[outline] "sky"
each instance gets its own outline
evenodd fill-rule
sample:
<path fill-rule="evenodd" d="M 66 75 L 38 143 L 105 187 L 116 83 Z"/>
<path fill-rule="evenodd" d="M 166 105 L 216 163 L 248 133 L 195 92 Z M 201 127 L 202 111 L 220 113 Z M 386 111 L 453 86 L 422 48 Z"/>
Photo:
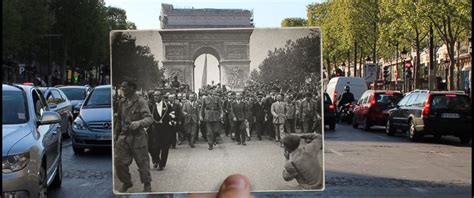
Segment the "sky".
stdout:
<path fill-rule="evenodd" d="M 282 20 L 289 17 L 295 17 L 306 18 L 306 6 L 314 2 L 320 2 L 323 0 L 240 0 L 186 0 L 168 0 L 164 1 L 156 0 L 105 0 L 106 6 L 112 6 L 121 8 L 126 10 L 128 20 L 135 23 L 138 29 L 160 29 L 159 17 L 162 3 L 172 4 L 176 8 L 213 8 L 240 9 L 253 10 L 255 27 L 279 27 Z"/>

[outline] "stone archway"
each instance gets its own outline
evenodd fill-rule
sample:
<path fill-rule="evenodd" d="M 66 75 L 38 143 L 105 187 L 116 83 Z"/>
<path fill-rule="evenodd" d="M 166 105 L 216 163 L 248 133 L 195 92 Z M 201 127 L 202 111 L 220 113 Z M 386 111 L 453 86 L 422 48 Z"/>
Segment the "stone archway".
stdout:
<path fill-rule="evenodd" d="M 207 53 L 216 57 L 219 63 L 220 83 L 229 87 L 235 90 L 243 89 L 246 80 L 248 79 L 250 71 L 249 46 L 250 38 L 253 28 L 246 28 L 244 29 L 203 29 L 181 30 L 164 30 L 160 31 L 163 47 L 163 66 L 165 69 L 165 75 L 169 77 L 177 75 L 179 81 L 189 84 L 194 90 L 194 61 L 199 55 Z"/>

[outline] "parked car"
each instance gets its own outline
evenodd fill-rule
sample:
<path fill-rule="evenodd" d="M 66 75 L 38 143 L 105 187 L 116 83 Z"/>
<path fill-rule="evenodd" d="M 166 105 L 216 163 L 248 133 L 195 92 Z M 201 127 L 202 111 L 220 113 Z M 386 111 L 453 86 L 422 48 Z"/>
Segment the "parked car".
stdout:
<path fill-rule="evenodd" d="M 336 129 L 335 128 L 336 122 L 336 110 L 335 106 L 332 102 L 328 94 L 326 93 L 324 93 L 324 125 L 329 125 L 329 129 L 332 130 Z"/>
<path fill-rule="evenodd" d="M 73 115 L 75 119 L 79 113 L 80 108 L 87 95 L 89 94 L 91 90 L 86 86 L 63 86 L 59 88 L 59 89 L 64 92 L 64 93 L 71 102 L 73 106 Z"/>
<path fill-rule="evenodd" d="M 344 91 L 344 86 L 349 85 L 351 93 L 353 93 L 355 101 L 356 99 L 357 101 L 367 89 L 367 85 L 366 81 L 362 78 L 356 77 L 334 77 L 328 82 L 326 90 L 326 93 L 328 93 L 332 102 L 336 104 L 338 96 L 342 94 Z"/>
<path fill-rule="evenodd" d="M 472 118 L 471 101 L 468 95 L 458 92 L 417 91 L 414 91 L 407 95 L 392 109 L 388 111 L 388 117 L 386 125 L 386 134 L 393 135 L 397 130 L 407 131 L 407 137 L 412 141 L 417 141 L 425 135 L 434 135 L 437 140 L 444 135 L 453 135 L 459 137 L 462 143 L 468 143 L 472 137 Z"/>
<path fill-rule="evenodd" d="M 372 90 L 367 90 L 361 97 L 354 108 L 353 115 L 352 124 L 354 128 L 358 128 L 361 123 L 367 132 L 373 126 L 378 125 L 385 126 L 387 119 L 388 115 L 387 111 L 392 108 L 403 98 L 403 94 L 399 91 Z"/>
<path fill-rule="evenodd" d="M 73 151 L 78 154 L 83 153 L 85 148 L 98 148 L 102 147 L 104 148 L 111 147 L 111 139 L 112 135 L 111 131 L 112 127 L 111 102 L 111 85 L 103 85 L 95 87 L 85 100 L 83 105 L 81 107 L 80 112 L 76 119 L 74 120 L 72 134 L 72 143 Z"/>
<path fill-rule="evenodd" d="M 60 89 L 52 87 L 39 87 L 39 90 L 42 92 L 45 97 L 49 107 L 51 110 L 56 112 L 60 114 L 62 126 L 64 126 L 61 131 L 63 135 L 68 136 L 69 136 L 72 129 L 72 123 L 74 118 L 73 115 L 73 106 L 67 97 Z"/>
<path fill-rule="evenodd" d="M 49 186 L 60 187 L 62 182 L 62 146 L 61 119 L 59 114 L 50 110 L 41 92 L 33 86 L 13 85 L 2 84 L 2 177 L 2 193 L 1 197 L 46 197 L 47 189 Z"/>

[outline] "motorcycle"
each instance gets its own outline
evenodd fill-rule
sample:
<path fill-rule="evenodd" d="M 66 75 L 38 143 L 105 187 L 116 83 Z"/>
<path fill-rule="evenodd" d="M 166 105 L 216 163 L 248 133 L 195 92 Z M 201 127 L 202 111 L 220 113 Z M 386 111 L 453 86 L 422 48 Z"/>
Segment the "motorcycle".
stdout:
<path fill-rule="evenodd" d="M 348 104 L 344 104 L 340 109 L 339 114 L 339 122 L 345 122 L 349 124 L 352 122 L 353 111 L 355 106 L 355 104 L 353 103 L 346 103 Z"/>

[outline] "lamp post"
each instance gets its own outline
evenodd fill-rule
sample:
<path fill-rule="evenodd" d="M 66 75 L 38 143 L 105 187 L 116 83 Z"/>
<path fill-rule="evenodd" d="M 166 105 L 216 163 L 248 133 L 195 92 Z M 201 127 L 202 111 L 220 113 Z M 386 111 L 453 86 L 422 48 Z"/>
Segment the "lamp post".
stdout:
<path fill-rule="evenodd" d="M 408 53 L 406 49 L 404 47 L 403 49 L 400 55 L 401 55 L 402 61 L 402 66 L 403 82 L 403 92 L 406 93 L 407 89 L 406 77 L 405 73 L 406 69 L 405 66 L 406 68 L 405 64 L 407 63 L 405 63 Z"/>
<path fill-rule="evenodd" d="M 445 79 L 446 91 L 448 88 L 448 73 L 449 63 L 447 55 L 446 54 L 444 62 L 445 72 Z"/>

